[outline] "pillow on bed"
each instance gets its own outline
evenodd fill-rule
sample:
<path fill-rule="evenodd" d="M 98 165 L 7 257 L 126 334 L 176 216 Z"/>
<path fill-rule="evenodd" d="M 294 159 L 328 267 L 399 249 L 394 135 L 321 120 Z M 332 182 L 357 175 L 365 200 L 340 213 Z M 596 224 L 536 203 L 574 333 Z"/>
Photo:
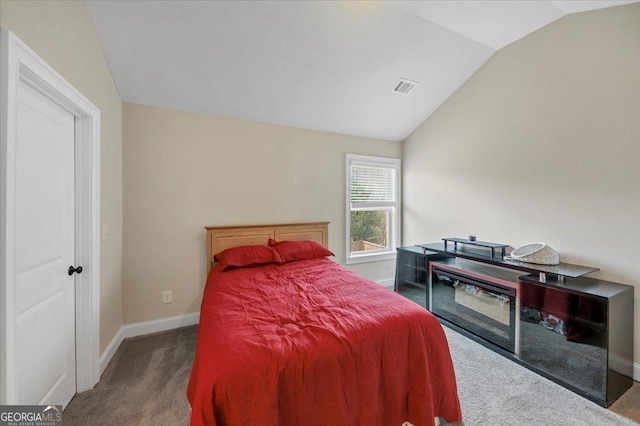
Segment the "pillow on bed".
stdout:
<path fill-rule="evenodd" d="M 227 249 L 215 255 L 214 260 L 219 262 L 221 266 L 220 270 L 223 271 L 230 267 L 240 267 L 273 263 L 284 263 L 280 256 L 275 250 L 268 246 L 262 245 L 247 245 L 245 246 L 240 246 Z"/>
<path fill-rule="evenodd" d="M 284 241 L 278 242 L 270 238 L 268 244 L 280 255 L 283 263 L 294 260 L 307 259 L 331 256 L 335 256 L 332 252 L 320 244 L 316 242 L 308 240 L 298 241 Z"/>

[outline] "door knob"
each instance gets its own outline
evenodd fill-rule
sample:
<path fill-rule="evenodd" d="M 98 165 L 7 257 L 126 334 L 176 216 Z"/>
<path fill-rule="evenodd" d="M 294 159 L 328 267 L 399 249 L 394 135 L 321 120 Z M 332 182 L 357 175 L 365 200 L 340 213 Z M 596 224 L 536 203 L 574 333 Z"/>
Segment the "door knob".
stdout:
<path fill-rule="evenodd" d="M 77 268 L 72 267 L 74 266 L 69 266 L 68 270 L 68 274 L 69 276 L 73 275 L 74 272 L 78 274 L 82 273 L 83 269 L 82 266 L 78 266 Z"/>

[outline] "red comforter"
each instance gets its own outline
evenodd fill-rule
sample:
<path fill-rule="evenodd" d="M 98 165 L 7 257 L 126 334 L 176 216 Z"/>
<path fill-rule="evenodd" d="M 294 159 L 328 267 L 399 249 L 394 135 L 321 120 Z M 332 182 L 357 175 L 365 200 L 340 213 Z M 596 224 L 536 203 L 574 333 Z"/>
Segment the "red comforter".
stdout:
<path fill-rule="evenodd" d="M 213 268 L 208 279 L 201 308 L 197 347 L 187 392 L 192 409 L 191 425 L 398 425 L 407 420 L 415 425 L 433 425 L 435 415 L 451 422 L 462 421 L 455 378 L 447 341 L 441 326 L 431 314 L 416 304 L 345 269 L 329 259 L 322 258 L 220 272 L 218 267 Z"/>

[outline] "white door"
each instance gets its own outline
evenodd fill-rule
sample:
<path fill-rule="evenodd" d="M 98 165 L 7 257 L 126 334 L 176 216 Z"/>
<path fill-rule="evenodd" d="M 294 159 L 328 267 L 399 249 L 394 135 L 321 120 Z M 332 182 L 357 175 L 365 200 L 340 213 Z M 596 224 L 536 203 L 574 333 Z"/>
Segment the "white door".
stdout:
<path fill-rule="evenodd" d="M 74 116 L 64 110 L 22 82 L 18 82 L 17 95 L 17 115 L 15 244 L 15 377 L 19 404 L 67 404 L 76 392 L 75 320 L 75 277 L 68 274 L 69 265 L 75 266 L 74 127 Z"/>

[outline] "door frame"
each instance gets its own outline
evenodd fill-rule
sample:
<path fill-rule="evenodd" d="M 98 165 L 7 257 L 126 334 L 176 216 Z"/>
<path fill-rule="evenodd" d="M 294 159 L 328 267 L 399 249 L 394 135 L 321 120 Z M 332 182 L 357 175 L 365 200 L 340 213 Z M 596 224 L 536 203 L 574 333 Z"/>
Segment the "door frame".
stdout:
<path fill-rule="evenodd" d="M 24 83 L 67 111 L 75 117 L 75 210 L 76 224 L 75 253 L 76 265 L 83 265 L 84 271 L 75 277 L 76 343 L 76 392 L 92 389 L 99 379 L 100 240 L 100 111 L 85 97 L 9 30 L 0 29 L 0 405 L 26 403 L 17 399 L 17 380 L 15 373 L 15 263 L 14 257 L 15 235 L 15 212 L 16 198 L 15 187 L 17 87 L 20 82 Z"/>

